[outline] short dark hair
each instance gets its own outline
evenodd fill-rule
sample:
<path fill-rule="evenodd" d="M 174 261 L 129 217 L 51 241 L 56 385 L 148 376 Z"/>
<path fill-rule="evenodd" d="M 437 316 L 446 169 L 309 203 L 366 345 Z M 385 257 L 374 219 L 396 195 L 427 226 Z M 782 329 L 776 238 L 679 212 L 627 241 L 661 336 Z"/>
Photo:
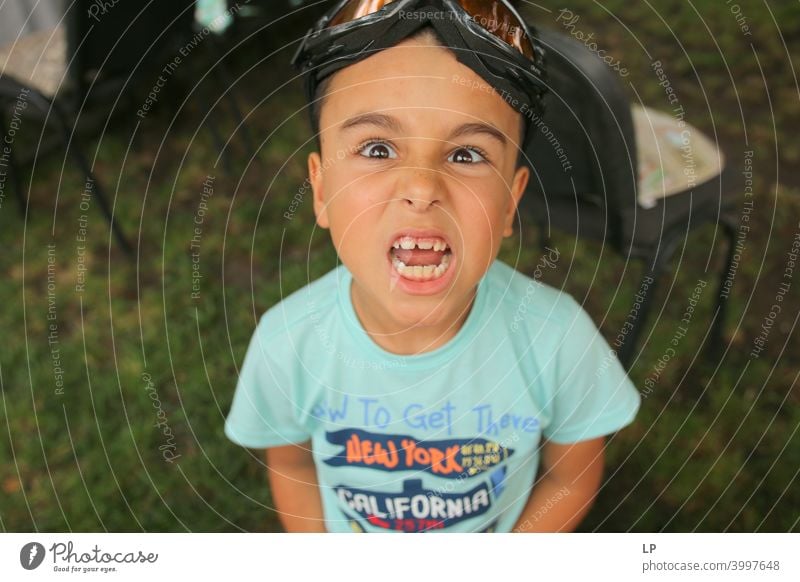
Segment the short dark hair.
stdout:
<path fill-rule="evenodd" d="M 317 149 L 321 152 L 320 124 L 321 112 L 329 90 L 332 79 L 336 76 L 336 72 L 324 79 L 317 85 L 312 103 L 310 104 L 311 112 L 310 111 L 312 131 L 315 137 L 317 145 Z M 426 25 L 416 33 L 405 40 L 417 39 L 433 40 L 439 45 L 445 48 L 449 48 L 448 46 L 435 29 L 431 25 Z M 523 162 L 524 156 L 521 148 L 526 132 L 526 125 L 524 116 L 518 112 L 519 122 L 520 149 L 517 157 L 516 166 L 519 167 Z"/>

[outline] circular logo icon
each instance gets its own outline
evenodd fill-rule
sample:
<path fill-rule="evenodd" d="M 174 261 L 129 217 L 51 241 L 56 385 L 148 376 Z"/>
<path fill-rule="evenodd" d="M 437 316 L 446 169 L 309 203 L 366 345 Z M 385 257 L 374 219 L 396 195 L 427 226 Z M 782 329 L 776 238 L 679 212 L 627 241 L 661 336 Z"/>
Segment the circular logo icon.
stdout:
<path fill-rule="evenodd" d="M 30 542 L 23 546 L 20 552 L 20 562 L 23 568 L 27 570 L 32 570 L 38 567 L 44 559 L 45 555 L 45 549 L 42 544 L 35 542 Z"/>

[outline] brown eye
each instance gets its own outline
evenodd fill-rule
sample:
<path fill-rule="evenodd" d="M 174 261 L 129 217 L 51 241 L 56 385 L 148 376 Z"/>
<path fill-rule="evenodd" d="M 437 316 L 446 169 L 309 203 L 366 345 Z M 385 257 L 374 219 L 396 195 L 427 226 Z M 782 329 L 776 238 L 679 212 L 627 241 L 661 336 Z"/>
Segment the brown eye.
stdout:
<path fill-rule="evenodd" d="M 474 164 L 486 161 L 483 155 L 473 148 L 460 148 L 455 150 L 448 159 L 452 162 L 462 164 Z"/>
<path fill-rule="evenodd" d="M 392 159 L 398 157 L 394 151 L 388 144 L 381 142 L 372 142 L 374 143 L 369 143 L 363 146 L 360 151 L 360 155 L 368 158 L 377 159 Z"/>

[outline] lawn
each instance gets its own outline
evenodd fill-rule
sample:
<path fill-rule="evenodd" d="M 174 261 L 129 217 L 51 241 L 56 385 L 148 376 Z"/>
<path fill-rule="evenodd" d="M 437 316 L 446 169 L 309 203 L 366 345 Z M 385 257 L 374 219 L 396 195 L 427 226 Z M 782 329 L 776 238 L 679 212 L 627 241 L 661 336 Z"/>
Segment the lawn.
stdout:
<path fill-rule="evenodd" d="M 250 152 L 223 104 L 211 109 L 224 88 L 208 79 L 194 85 L 208 64 L 199 60 L 177 70 L 161 93 L 157 107 L 142 118 L 127 110 L 88 144 L 98 177 L 114 198 L 115 214 L 138 251 L 133 259 L 119 251 L 81 174 L 59 153 L 38 157 L 24 178 L 29 207 L 23 217 L 8 187 L 0 201 L 0 270 L 5 275 L 0 290 L 0 389 L 3 431 L 0 443 L 0 531 L 279 531 L 260 454 L 231 445 L 222 431 L 243 355 L 259 313 L 338 264 L 326 232 L 315 229 L 309 196 L 295 197 L 304 182 L 309 129 L 299 82 L 290 80 L 292 45 L 308 24 L 296 18 L 246 40 L 226 61 L 258 149 Z M 647 3 L 579 0 L 568 4 L 576 28 L 590 34 L 630 72 L 624 81 L 631 96 L 661 110 L 669 107 L 650 65 L 655 58 L 666 64 L 692 124 L 718 138 L 730 164 L 742 168 L 746 151 L 752 150 L 755 200 L 748 234 L 729 300 L 729 322 L 719 355 L 707 358 L 702 349 L 713 303 L 713 273 L 723 258 L 720 250 L 706 261 L 715 233 L 712 226 L 688 235 L 655 302 L 653 319 L 630 375 L 644 397 L 638 421 L 609 440 L 604 488 L 580 531 L 800 531 L 800 394 L 799 271 L 786 278 L 792 241 L 800 234 L 800 144 L 796 135 L 800 114 L 795 63 L 800 57 L 800 7 L 797 3 L 666 0 L 654 7 Z M 627 314 L 643 270 L 601 244 L 554 235 L 562 259 L 542 277 L 581 300 L 607 338 L 615 337 Z M 530 273 L 541 256 L 534 221 L 524 219 L 521 229 L 504 245 L 500 258 Z M 708 281 L 686 333 L 667 365 L 659 366 L 699 279 Z M 560 3 L 525 7 L 525 15 L 542 26 L 559 30 Z M 789 282 L 779 314 L 769 316 L 783 282 Z M 229 143 L 222 153 L 209 130 L 211 121 Z M 757 357 L 752 349 L 767 325 L 769 331 Z M 144 94 L 155 79 L 143 80 Z M 268 59 L 265 51 L 283 47 Z"/>

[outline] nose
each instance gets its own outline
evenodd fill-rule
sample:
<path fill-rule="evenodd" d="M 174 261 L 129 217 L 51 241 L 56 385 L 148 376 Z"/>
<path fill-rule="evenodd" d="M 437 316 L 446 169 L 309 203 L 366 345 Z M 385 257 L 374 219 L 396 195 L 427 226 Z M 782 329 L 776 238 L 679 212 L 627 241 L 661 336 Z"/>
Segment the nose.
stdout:
<path fill-rule="evenodd" d="M 431 168 L 417 166 L 405 168 L 398 182 L 398 197 L 410 209 L 422 212 L 442 201 L 445 187 L 441 173 Z"/>

